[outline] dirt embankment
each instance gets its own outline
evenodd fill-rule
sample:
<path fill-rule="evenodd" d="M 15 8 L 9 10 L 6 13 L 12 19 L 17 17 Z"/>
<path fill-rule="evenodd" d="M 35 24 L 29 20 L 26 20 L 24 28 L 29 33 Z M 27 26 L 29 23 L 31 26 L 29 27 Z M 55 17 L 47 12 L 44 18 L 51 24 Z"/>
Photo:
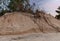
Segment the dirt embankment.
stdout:
<path fill-rule="evenodd" d="M 60 21 L 56 19 L 52 16 L 48 14 L 44 14 L 40 13 L 40 17 L 38 18 L 33 16 L 33 15 L 26 13 L 25 13 L 16 12 L 12 13 L 5 15 L 1 17 L 0 18 L 0 34 L 3 35 L 9 35 L 20 34 L 33 33 L 49 33 L 56 32 L 60 32 Z"/>

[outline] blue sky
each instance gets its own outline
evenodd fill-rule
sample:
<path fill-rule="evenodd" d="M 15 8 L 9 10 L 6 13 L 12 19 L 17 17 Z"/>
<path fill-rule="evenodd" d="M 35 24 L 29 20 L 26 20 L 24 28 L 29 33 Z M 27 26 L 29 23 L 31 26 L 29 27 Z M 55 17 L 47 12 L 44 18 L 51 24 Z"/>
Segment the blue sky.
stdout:
<path fill-rule="evenodd" d="M 52 13 L 50 14 L 54 16 L 57 14 L 55 11 L 58 7 L 59 5 L 60 7 L 60 0 L 32 0 L 31 3 L 31 4 L 35 2 L 38 7 L 36 7 L 44 10 L 48 12 L 48 13 Z"/>

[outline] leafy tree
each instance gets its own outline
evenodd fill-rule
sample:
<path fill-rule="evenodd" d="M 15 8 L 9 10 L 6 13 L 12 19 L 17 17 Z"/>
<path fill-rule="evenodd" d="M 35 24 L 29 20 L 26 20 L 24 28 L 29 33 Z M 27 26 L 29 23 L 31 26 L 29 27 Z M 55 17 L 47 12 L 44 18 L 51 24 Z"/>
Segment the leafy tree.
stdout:
<path fill-rule="evenodd" d="M 8 12 L 21 11 L 28 12 L 32 14 L 35 14 L 34 9 L 35 9 L 34 6 L 35 8 L 35 3 L 33 3 L 32 7 L 29 3 L 29 0 L 8 0 L 11 2 L 8 2 L 8 6 L 5 1 L 5 0 L 2 2 L 4 5 L 5 6 L 8 8 L 2 8 L 2 11 L 0 12 L 1 16 L 5 14 L 7 12 Z M 1 0 L 1 1 L 2 1 L 3 0 Z M 0 3 L 0 4 L 1 4 L 2 3 Z M 1 8 L 1 7 L 0 6 L 0 8 Z M 37 10 L 36 9 L 36 11 L 37 11 Z"/>
<path fill-rule="evenodd" d="M 22 11 L 27 8 L 28 8 L 29 4 L 29 0 L 10 0 L 10 5 L 9 3 L 8 8 L 12 11 Z"/>
<path fill-rule="evenodd" d="M 27 9 L 28 7 L 29 9 L 30 3 L 29 5 L 29 0 L 0 0 L 0 16 L 4 15 L 6 12 L 10 12 L 17 11 L 26 11 Z M 3 7 L 1 6 L 2 4 L 3 2 Z M 10 1 L 10 2 L 9 3 L 9 1 Z M 7 3 L 6 4 L 6 2 L 7 2 Z M 7 6 L 7 4 L 8 4 L 8 5 Z"/>
<path fill-rule="evenodd" d="M 56 10 L 57 13 L 59 14 L 55 16 L 55 18 L 60 19 L 60 7 L 59 5 L 58 10 Z"/>

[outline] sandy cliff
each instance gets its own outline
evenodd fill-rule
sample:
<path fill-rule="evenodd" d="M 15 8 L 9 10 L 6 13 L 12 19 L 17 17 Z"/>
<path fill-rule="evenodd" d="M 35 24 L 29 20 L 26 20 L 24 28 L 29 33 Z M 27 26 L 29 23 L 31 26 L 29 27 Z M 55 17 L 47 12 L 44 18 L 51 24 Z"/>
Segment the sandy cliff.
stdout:
<path fill-rule="evenodd" d="M 1 17 L 0 18 L 0 35 L 7 35 L 8 34 L 9 35 L 20 34 L 33 33 L 49 33 L 56 32 L 60 32 L 60 21 L 56 19 L 52 16 L 48 14 L 44 14 L 40 13 L 40 16 L 42 16 L 38 18 L 33 16 L 32 14 L 26 13 L 16 12 L 12 12 L 14 13 L 10 13 L 5 15 Z"/>

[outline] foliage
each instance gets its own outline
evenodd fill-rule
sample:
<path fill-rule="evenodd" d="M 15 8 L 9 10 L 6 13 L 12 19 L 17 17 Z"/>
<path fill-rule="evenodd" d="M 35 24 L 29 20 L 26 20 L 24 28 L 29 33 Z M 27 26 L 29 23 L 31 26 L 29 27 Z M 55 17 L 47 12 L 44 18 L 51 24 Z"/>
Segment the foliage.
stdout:
<path fill-rule="evenodd" d="M 10 0 L 10 5 L 9 3 L 8 8 L 12 11 L 23 11 L 25 7 L 26 9 L 29 5 L 29 0 Z"/>
<path fill-rule="evenodd" d="M 5 0 L 3 1 L 1 0 L 2 2 L 0 4 L 1 5 L 3 2 L 4 6 L 6 6 L 7 7 L 7 9 L 9 9 L 9 10 L 6 10 L 6 8 L 3 8 L 0 6 L 1 11 L 0 11 L 0 16 L 4 15 L 6 12 L 14 12 L 14 11 L 26 11 L 28 7 L 29 8 L 30 4 L 29 4 L 29 0 L 10 0 L 10 2 L 8 3 L 9 5 L 6 5 Z M 4 9 L 5 9 L 5 10 Z"/>
<path fill-rule="evenodd" d="M 60 15 L 56 15 L 55 18 L 60 19 Z"/>
<path fill-rule="evenodd" d="M 8 10 L 4 10 L 2 9 L 1 13 L 0 11 L 0 16 L 3 16 L 7 11 Z"/>
<path fill-rule="evenodd" d="M 9 5 L 6 5 L 5 2 L 3 2 L 5 6 L 8 6 L 6 7 L 10 10 L 6 10 L 2 9 L 1 13 L 0 11 L 0 16 L 4 15 L 6 12 L 13 12 L 18 11 L 21 12 L 19 11 L 23 12 L 21 11 L 26 12 L 39 16 L 39 13 L 38 12 L 40 11 L 36 10 L 35 13 L 33 9 L 36 9 L 34 8 L 36 4 L 34 2 L 32 6 L 29 4 L 29 0 L 10 0 Z"/>
<path fill-rule="evenodd" d="M 60 6 L 56 9 L 59 9 L 55 11 L 58 13 L 59 14 L 55 16 L 55 18 L 60 19 Z"/>

